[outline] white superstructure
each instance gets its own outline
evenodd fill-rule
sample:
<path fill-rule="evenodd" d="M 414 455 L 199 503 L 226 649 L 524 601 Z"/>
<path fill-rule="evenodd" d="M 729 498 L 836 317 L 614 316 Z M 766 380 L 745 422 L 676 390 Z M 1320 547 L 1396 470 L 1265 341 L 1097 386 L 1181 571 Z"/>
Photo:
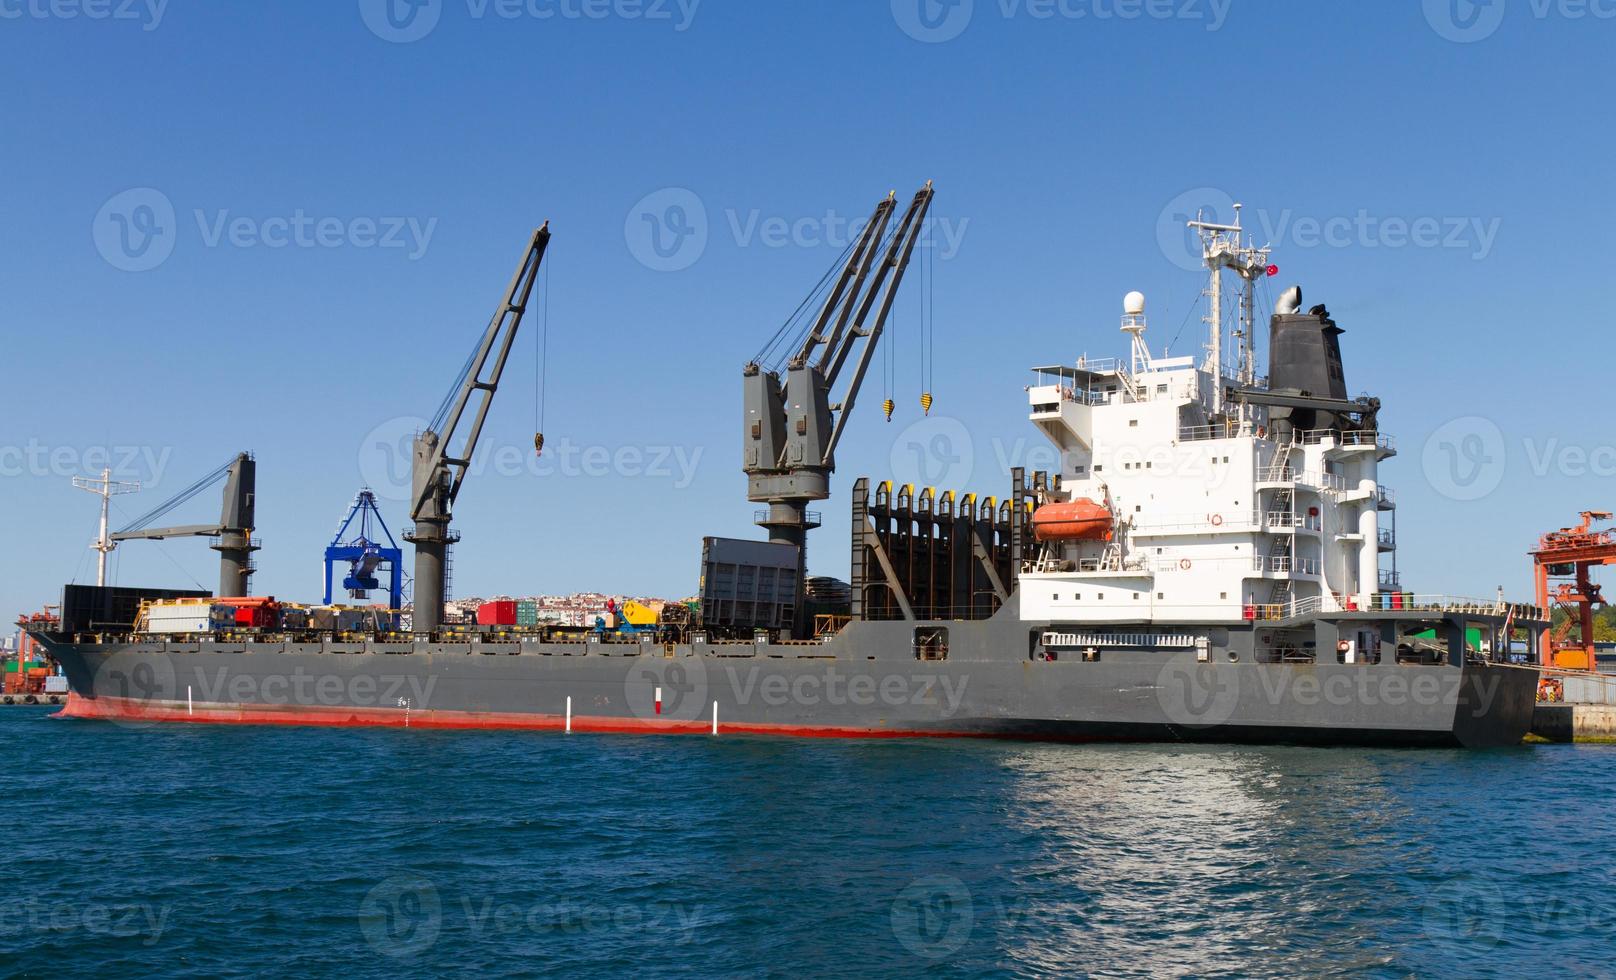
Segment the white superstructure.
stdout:
<path fill-rule="evenodd" d="M 1273 396 L 1255 372 L 1251 292 L 1260 270 L 1272 275 L 1266 251 L 1243 244 L 1239 227 L 1196 223 L 1205 241 L 1214 312 L 1220 304 L 1218 281 L 1230 269 L 1244 280 L 1238 327 L 1233 330 L 1235 365 L 1225 367 L 1222 318 L 1213 312 L 1207 358 L 1150 356 L 1143 295 L 1126 296 L 1121 330 L 1131 336 L 1131 358 L 1038 368 L 1028 394 L 1031 420 L 1060 451 L 1060 470 L 1039 504 L 1090 501 L 1108 510 L 1108 531 L 1037 542 L 1019 577 L 1023 618 L 1068 623 L 1223 623 L 1282 619 L 1295 613 L 1389 606 L 1398 587 L 1394 571 L 1382 571 L 1381 555 L 1394 552 L 1390 493 L 1379 484 L 1378 463 L 1395 453 L 1389 438 L 1373 429 L 1373 413 L 1319 430 L 1270 425 Z"/>

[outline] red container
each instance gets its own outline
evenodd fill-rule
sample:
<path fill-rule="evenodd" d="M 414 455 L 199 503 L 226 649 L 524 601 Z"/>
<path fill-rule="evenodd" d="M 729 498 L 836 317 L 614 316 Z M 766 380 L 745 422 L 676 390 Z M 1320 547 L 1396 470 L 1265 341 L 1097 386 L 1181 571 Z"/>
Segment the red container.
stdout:
<path fill-rule="evenodd" d="M 265 604 L 261 605 L 246 605 L 238 606 L 235 610 L 235 622 L 237 626 L 252 628 L 272 628 L 278 625 L 278 605 Z"/>
<path fill-rule="evenodd" d="M 481 605 L 477 612 L 477 621 L 479 625 L 492 626 L 515 626 L 517 622 L 517 603 L 513 601 L 493 601 Z"/>

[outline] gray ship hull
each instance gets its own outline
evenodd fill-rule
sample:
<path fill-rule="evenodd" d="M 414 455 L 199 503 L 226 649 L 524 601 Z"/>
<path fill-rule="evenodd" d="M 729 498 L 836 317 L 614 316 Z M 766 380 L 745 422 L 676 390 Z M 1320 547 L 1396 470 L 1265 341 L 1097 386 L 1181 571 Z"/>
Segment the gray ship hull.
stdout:
<path fill-rule="evenodd" d="M 73 695 L 62 715 L 142 721 L 334 725 L 820 736 L 964 736 L 1070 740 L 1188 741 L 1486 747 L 1519 743 L 1530 727 L 1537 681 L 1536 671 L 1457 656 L 1443 663 L 1263 663 L 1251 655 L 1251 630 L 1117 628 L 1113 645 L 1076 652 L 1045 650 L 1037 639 L 1054 626 L 1021 622 L 1003 612 L 986 622 L 949 622 L 946 650 L 916 648 L 914 622 L 854 622 L 829 641 L 808 643 L 553 642 L 530 638 L 477 637 L 454 641 L 288 639 L 72 642 L 43 636 L 68 676 Z"/>

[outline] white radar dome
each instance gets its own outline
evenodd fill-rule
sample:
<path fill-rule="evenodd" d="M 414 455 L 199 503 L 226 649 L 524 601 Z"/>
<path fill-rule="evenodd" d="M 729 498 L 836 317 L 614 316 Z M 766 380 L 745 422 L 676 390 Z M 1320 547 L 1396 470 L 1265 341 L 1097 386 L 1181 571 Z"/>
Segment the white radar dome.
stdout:
<path fill-rule="evenodd" d="M 1143 314 L 1145 310 L 1145 295 L 1139 291 L 1131 291 L 1124 297 L 1124 309 L 1126 314 L 1133 315 Z"/>

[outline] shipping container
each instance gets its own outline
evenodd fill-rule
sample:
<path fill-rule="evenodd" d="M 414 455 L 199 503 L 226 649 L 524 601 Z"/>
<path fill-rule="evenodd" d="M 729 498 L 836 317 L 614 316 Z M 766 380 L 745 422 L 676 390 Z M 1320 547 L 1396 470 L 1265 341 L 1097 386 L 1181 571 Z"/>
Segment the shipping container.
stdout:
<path fill-rule="evenodd" d="M 178 590 L 138 587 L 108 587 L 84 585 L 68 585 L 63 588 L 60 630 L 65 633 L 126 630 L 133 628 L 142 603 L 152 601 L 212 597 L 208 591 Z"/>
<path fill-rule="evenodd" d="M 182 633 L 204 633 L 229 628 L 235 625 L 235 609 L 230 606 L 192 600 L 148 604 L 145 613 L 145 631 L 152 633 L 177 634 Z"/>
<path fill-rule="evenodd" d="M 702 626 L 740 629 L 782 629 L 791 627 L 794 619 L 798 588 L 799 549 L 794 545 L 744 539 L 705 537 L 703 543 L 700 607 Z"/>
<path fill-rule="evenodd" d="M 516 625 L 521 626 L 536 626 L 538 622 L 538 604 L 534 601 L 518 601 L 517 608 Z"/>
<path fill-rule="evenodd" d="M 484 603 L 477 609 L 477 624 L 487 626 L 517 626 L 517 603 L 509 600 L 497 600 Z"/>

